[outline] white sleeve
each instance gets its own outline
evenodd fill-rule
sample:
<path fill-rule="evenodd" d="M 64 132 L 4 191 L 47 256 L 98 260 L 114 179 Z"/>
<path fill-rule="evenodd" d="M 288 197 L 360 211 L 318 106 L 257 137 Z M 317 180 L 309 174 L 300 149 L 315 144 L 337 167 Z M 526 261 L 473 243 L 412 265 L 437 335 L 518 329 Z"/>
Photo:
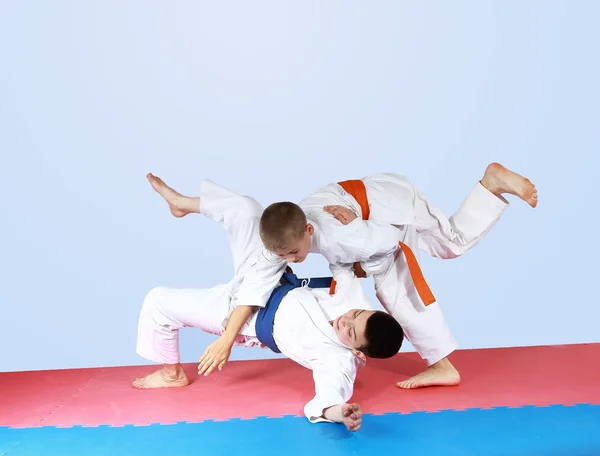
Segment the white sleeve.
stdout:
<path fill-rule="evenodd" d="M 355 378 L 357 370 L 357 363 L 353 355 L 332 362 L 318 361 L 312 366 L 314 383 L 315 383 L 315 395 L 313 399 L 305 405 L 304 410 L 305 415 L 311 423 L 326 422 L 332 422 L 323 416 L 324 410 L 332 406 L 345 404 L 352 397 Z"/>
<path fill-rule="evenodd" d="M 370 276 L 384 270 L 393 259 L 393 254 L 399 249 L 399 242 L 402 236 L 401 230 L 387 222 L 367 221 L 358 218 L 346 225 L 341 224 L 334 229 L 336 241 L 345 255 L 344 262 L 351 265 L 356 262 L 360 262 L 366 274 Z"/>
<path fill-rule="evenodd" d="M 343 284 L 348 283 L 356 278 L 353 268 L 352 269 L 353 264 L 334 264 L 330 263 L 329 268 L 333 278 L 336 282 L 338 287 Z"/>
<path fill-rule="evenodd" d="M 244 277 L 237 294 L 236 306 L 249 306 L 264 307 L 270 297 L 272 292 L 278 285 L 287 265 L 287 261 L 282 259 L 264 247 L 258 254 L 255 263 L 248 274 Z"/>
<path fill-rule="evenodd" d="M 395 261 L 395 253 L 399 246 L 399 242 L 397 242 L 395 247 L 391 250 L 389 254 L 385 255 L 381 255 L 375 256 L 368 260 L 361 263 L 363 269 L 367 276 L 373 276 L 377 274 L 382 274 L 389 270 Z"/>

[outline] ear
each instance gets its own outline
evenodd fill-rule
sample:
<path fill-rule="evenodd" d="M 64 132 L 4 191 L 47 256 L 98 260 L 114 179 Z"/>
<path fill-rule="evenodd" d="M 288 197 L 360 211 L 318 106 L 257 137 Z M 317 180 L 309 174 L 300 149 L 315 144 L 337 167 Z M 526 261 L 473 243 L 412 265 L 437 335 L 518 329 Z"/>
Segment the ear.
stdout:
<path fill-rule="evenodd" d="M 356 349 L 353 349 L 352 351 L 355 356 L 356 356 L 364 362 L 366 362 L 366 357 L 363 352 L 360 351 Z"/>
<path fill-rule="evenodd" d="M 312 224 L 308 223 L 305 227 L 305 232 L 308 232 L 309 235 L 312 235 L 314 232 L 314 226 L 313 228 Z"/>

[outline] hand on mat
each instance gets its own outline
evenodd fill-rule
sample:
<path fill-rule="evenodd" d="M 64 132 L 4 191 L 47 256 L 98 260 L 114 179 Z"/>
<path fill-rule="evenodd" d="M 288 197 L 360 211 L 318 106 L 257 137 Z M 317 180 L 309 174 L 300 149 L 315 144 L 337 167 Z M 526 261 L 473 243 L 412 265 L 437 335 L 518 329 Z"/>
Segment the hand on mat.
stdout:
<path fill-rule="evenodd" d="M 362 422 L 362 411 L 359 405 L 355 403 L 351 404 L 343 404 L 342 409 L 343 423 L 345 424 L 349 431 L 354 432 L 359 430 Z"/>
<path fill-rule="evenodd" d="M 335 205 L 328 205 L 323 208 L 325 212 L 332 214 L 338 221 L 345 225 L 349 224 L 350 222 L 357 218 L 357 215 L 350 209 L 343 206 Z"/>
<path fill-rule="evenodd" d="M 221 337 L 208 346 L 200 359 L 198 367 L 198 374 L 208 376 L 216 367 L 220 371 L 228 360 L 231 353 L 232 343 L 222 337 Z"/>

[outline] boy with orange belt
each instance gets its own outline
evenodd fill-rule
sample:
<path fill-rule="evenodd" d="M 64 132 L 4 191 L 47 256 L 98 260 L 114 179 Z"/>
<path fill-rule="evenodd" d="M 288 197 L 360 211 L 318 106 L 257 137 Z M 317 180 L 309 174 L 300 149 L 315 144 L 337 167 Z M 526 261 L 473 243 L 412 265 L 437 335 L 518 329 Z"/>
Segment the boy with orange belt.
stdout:
<path fill-rule="evenodd" d="M 251 272 L 245 279 L 238 293 L 238 302 L 243 303 L 237 312 L 264 306 L 272 291 L 276 287 L 288 264 L 302 262 L 309 253 L 320 253 L 328 260 L 335 283 L 331 292 L 339 291 L 350 284 L 355 275 L 373 276 L 377 298 L 382 305 L 401 325 L 407 338 L 428 366 L 425 371 L 398 384 L 402 389 L 439 385 L 457 385 L 460 380 L 460 375 L 447 358 L 457 347 L 440 307 L 419 268 L 418 255 L 420 249 L 434 257 L 446 259 L 458 257 L 478 243 L 500 218 L 509 203 L 502 194 L 514 194 L 535 208 L 537 204 L 537 191 L 531 181 L 493 162 L 455 214 L 448 218 L 403 176 L 391 173 L 370 175 L 359 180 L 328 184 L 297 204 L 287 202 L 274 203 L 265 209 L 260 220 L 260 234 L 264 245 Z M 226 350 L 218 340 L 213 351 L 206 354 L 208 364 L 217 362 Z"/>

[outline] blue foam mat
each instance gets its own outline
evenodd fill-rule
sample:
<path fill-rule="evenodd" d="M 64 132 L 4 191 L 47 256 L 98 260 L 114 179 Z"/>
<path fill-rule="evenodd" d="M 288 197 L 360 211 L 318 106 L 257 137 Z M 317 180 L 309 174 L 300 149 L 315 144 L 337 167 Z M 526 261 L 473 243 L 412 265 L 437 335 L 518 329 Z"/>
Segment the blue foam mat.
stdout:
<path fill-rule="evenodd" d="M 261 455 L 385 455 L 480 455 L 484 456 L 528 455 L 539 456 L 562 455 L 600 455 L 600 405 L 563 406 L 481 409 L 404 414 L 392 413 L 377 416 L 365 415 L 362 429 L 354 434 L 347 432 L 343 426 L 334 424 L 310 424 L 304 417 L 260 418 L 249 420 L 235 419 L 221 422 L 183 423 L 164 425 L 113 427 L 109 426 L 60 428 L 50 427 L 20 429 L 0 428 L 0 454 L 11 456 L 89 456 L 110 455 L 147 456 L 168 454 L 181 456 L 194 455 L 235 455 L 255 452 Z"/>

